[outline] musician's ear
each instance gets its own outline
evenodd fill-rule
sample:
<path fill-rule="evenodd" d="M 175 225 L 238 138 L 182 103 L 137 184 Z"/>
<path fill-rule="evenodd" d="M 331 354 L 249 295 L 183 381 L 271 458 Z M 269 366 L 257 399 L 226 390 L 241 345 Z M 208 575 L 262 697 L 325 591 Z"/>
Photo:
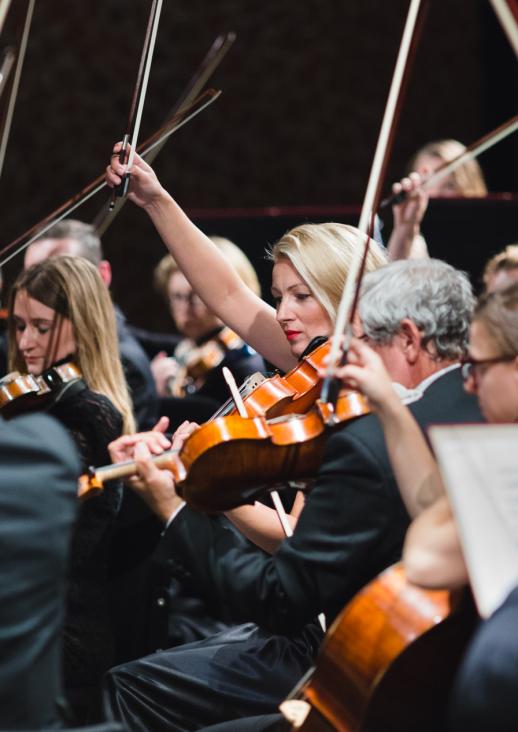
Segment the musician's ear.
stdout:
<path fill-rule="evenodd" d="M 98 265 L 98 270 L 102 280 L 109 289 L 112 279 L 112 272 L 110 263 L 106 260 L 101 260 Z"/>
<path fill-rule="evenodd" d="M 407 362 L 412 365 L 416 363 L 422 351 L 422 335 L 416 324 L 411 320 L 405 317 L 401 322 L 398 334 L 401 339 L 401 346 Z"/>

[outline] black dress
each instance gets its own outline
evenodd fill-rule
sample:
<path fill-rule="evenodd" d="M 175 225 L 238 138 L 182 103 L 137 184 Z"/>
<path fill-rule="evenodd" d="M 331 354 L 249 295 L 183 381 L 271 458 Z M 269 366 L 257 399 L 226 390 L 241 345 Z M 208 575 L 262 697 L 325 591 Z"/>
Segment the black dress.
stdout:
<path fill-rule="evenodd" d="M 98 689 L 102 674 L 113 663 L 113 647 L 107 599 L 107 579 L 106 574 L 110 533 L 120 506 L 123 486 L 118 482 L 109 482 L 100 494 L 86 501 L 81 505 L 72 538 L 70 567 L 64 635 L 64 676 L 67 696 L 75 714 L 81 722 L 96 716 L 90 709 L 97 705 Z M 48 411 L 66 427 L 75 441 L 79 451 L 83 472 L 90 466 L 100 466 L 111 462 L 107 446 L 122 433 L 122 416 L 106 396 L 96 393 L 85 387 L 66 392 Z"/>

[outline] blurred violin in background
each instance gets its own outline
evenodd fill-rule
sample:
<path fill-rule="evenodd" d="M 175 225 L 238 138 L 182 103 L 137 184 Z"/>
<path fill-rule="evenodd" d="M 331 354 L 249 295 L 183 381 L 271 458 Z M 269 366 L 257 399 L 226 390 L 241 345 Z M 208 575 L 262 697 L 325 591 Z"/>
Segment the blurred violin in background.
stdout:
<path fill-rule="evenodd" d="M 227 327 L 222 327 L 214 337 L 199 345 L 190 339 L 185 339 L 180 342 L 174 352 L 174 357 L 167 359 L 176 366 L 175 373 L 166 380 L 166 390 L 168 395 L 181 398 L 198 391 L 203 385 L 209 373 L 221 364 L 230 350 L 241 350 L 246 347 L 244 341 L 236 334 Z"/>

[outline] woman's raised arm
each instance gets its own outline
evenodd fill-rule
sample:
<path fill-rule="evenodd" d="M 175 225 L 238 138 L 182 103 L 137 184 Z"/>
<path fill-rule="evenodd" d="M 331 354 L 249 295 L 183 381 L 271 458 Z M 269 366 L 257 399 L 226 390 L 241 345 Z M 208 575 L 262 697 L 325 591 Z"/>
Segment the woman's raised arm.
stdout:
<path fill-rule="evenodd" d="M 275 366 L 287 370 L 296 364 L 288 344 L 276 320 L 275 310 L 245 286 L 216 246 L 198 229 L 161 185 L 152 168 L 140 156 L 135 155 L 131 171 L 128 198 L 147 212 L 165 244 L 194 289 L 207 305 L 222 321 Z M 117 144 L 106 172 L 106 182 L 111 187 L 118 185 L 126 167 L 117 160 L 121 144 Z"/>

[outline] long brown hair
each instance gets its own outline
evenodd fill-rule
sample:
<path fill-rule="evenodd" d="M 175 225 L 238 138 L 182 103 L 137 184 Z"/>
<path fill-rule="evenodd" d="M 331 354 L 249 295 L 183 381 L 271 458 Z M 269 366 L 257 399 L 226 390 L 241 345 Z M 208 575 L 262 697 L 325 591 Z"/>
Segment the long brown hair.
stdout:
<path fill-rule="evenodd" d="M 107 289 L 94 265 L 83 258 L 64 255 L 52 257 L 21 272 L 11 288 L 9 300 L 9 366 L 11 370 L 25 371 L 26 366 L 17 344 L 15 322 L 13 317 L 15 298 L 19 292 L 25 292 L 32 298 L 55 311 L 56 315 L 51 342 L 56 342 L 63 317 L 70 320 L 76 345 L 75 360 L 88 387 L 108 397 L 123 416 L 124 432 L 129 433 L 136 429 L 128 390 L 121 365 L 113 306 Z"/>

